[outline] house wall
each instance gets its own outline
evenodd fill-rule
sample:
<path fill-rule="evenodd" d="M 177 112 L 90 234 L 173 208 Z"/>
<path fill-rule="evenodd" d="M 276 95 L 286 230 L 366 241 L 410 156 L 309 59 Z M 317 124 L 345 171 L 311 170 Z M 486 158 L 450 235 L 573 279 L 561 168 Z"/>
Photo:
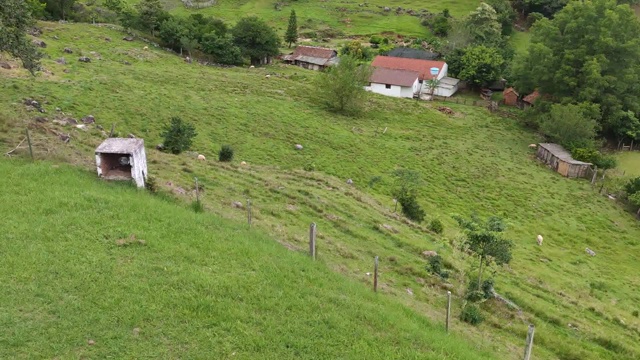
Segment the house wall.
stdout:
<path fill-rule="evenodd" d="M 145 187 L 145 181 L 148 176 L 147 164 L 146 157 L 146 152 L 143 146 L 135 151 L 131 154 L 118 154 L 118 156 L 129 156 L 130 160 L 131 170 L 131 176 L 134 181 L 138 187 Z M 96 164 L 98 176 L 103 176 L 104 172 L 101 154 L 96 154 Z"/>
<path fill-rule="evenodd" d="M 450 97 L 454 95 L 457 91 L 458 90 L 458 86 L 457 84 L 454 86 L 448 87 L 444 87 L 440 86 L 436 87 L 435 92 L 434 90 L 434 95 L 445 97 Z"/>
<path fill-rule="evenodd" d="M 372 92 L 388 96 L 397 97 L 402 97 L 402 87 L 398 86 L 392 85 L 390 89 L 387 89 L 385 84 L 371 83 L 370 90 Z M 411 91 L 411 88 L 407 88 L 410 89 Z"/>
<path fill-rule="evenodd" d="M 447 76 L 448 72 L 448 64 L 445 63 L 439 73 L 437 77 L 438 80 L 440 80 L 445 77 Z"/>
<path fill-rule="evenodd" d="M 508 92 L 504 97 L 504 104 L 510 106 L 516 106 L 517 104 L 517 99 L 518 101 L 516 94 L 512 92 Z"/>

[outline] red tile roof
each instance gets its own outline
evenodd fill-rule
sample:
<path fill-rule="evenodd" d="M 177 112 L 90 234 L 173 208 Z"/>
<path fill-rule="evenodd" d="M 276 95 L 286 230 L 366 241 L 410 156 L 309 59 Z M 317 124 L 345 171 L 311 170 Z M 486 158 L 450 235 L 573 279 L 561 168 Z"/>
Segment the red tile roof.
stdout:
<path fill-rule="evenodd" d="M 533 104 L 535 101 L 540 95 L 537 89 L 535 91 L 528 95 L 523 98 L 523 101 L 529 103 L 529 104 Z"/>
<path fill-rule="evenodd" d="M 505 95 L 509 93 L 513 93 L 517 96 L 519 96 L 519 95 L 516 90 L 512 87 L 508 88 L 503 91 L 503 95 Z"/>
<path fill-rule="evenodd" d="M 430 68 L 436 67 L 441 71 L 445 64 L 445 62 L 439 61 L 416 59 L 405 58 L 385 56 L 377 56 L 373 61 L 371 65 L 374 67 L 402 70 L 408 70 L 418 72 L 420 80 L 430 80 L 434 78 L 430 73 Z"/>
<path fill-rule="evenodd" d="M 373 73 L 369 81 L 373 83 L 394 85 L 408 87 L 412 87 L 414 83 L 415 83 L 419 76 L 418 72 L 414 71 L 406 70 L 397 70 L 385 68 L 378 67 L 374 69 Z"/>

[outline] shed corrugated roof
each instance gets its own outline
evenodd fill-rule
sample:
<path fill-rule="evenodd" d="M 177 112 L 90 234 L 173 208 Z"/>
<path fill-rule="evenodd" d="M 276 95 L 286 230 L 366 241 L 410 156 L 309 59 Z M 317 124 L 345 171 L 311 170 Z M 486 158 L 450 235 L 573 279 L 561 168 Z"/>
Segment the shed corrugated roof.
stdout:
<path fill-rule="evenodd" d="M 385 68 L 376 67 L 373 72 L 370 78 L 370 82 L 374 83 L 385 84 L 409 87 L 412 87 L 414 83 L 415 83 L 419 76 L 418 72 L 414 71 L 404 70 L 397 70 Z"/>
<path fill-rule="evenodd" d="M 568 163 L 576 165 L 593 165 L 590 163 L 584 162 L 573 159 L 570 153 L 560 145 L 552 143 L 540 143 L 539 146 L 545 149 L 558 158 Z"/>
<path fill-rule="evenodd" d="M 373 61 L 371 65 L 374 67 L 380 67 L 392 69 L 415 71 L 419 73 L 419 80 L 430 80 L 434 78 L 430 73 L 431 68 L 436 66 L 441 72 L 446 62 L 438 61 L 395 57 L 387 56 L 377 56 Z"/>
<path fill-rule="evenodd" d="M 144 147 L 144 140 L 137 138 L 108 138 L 100 144 L 96 150 L 95 149 L 96 154 L 101 153 L 128 154 L 132 154 L 138 149 Z"/>
<path fill-rule="evenodd" d="M 297 47 L 292 54 L 286 55 L 282 58 L 285 60 L 292 61 L 301 61 L 319 65 L 326 65 L 328 61 L 337 56 L 337 52 L 331 49 L 318 47 L 308 46 L 301 46 L 303 45 Z"/>

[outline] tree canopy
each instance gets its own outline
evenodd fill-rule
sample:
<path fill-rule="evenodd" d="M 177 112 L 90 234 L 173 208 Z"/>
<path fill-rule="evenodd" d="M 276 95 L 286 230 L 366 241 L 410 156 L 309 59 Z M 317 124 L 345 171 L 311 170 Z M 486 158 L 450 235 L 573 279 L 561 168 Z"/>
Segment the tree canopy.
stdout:
<path fill-rule="evenodd" d="M 245 17 L 240 20 L 232 30 L 234 42 L 240 49 L 244 56 L 249 57 L 252 64 L 258 63 L 265 58 L 277 55 L 279 52 L 279 38 L 274 29 L 269 26 L 262 20 L 256 17 Z"/>
<path fill-rule="evenodd" d="M 502 72 L 505 60 L 496 48 L 480 45 L 459 49 L 455 51 L 446 58 L 452 75 L 468 82 L 470 86 L 477 88 L 493 82 L 499 78 Z"/>
<path fill-rule="evenodd" d="M 41 56 L 34 45 L 28 39 L 26 35 L 27 30 L 33 23 L 27 3 L 21 0 L 4 0 L 0 2 L 0 52 L 6 52 L 22 61 L 24 67 L 33 74 L 39 67 L 39 60 Z"/>
<path fill-rule="evenodd" d="M 502 29 L 500 22 L 498 20 L 498 15 L 495 9 L 486 3 L 482 2 L 479 7 L 468 15 L 465 24 L 474 42 L 478 44 L 491 44 L 495 43 L 501 39 Z"/>
<path fill-rule="evenodd" d="M 599 105 L 601 112 L 599 122 L 604 134 L 617 137 L 636 136 L 640 131 L 640 124 L 638 118 L 640 108 L 640 23 L 628 5 L 619 5 L 613 0 L 592 0 L 583 2 L 573 1 L 556 14 L 553 20 L 543 19 L 536 22 L 532 29 L 532 39 L 528 51 L 514 62 L 512 69 L 514 83 L 520 92 L 527 93 L 536 89 L 552 101 L 560 103 L 593 103 Z"/>
<path fill-rule="evenodd" d="M 318 98 L 321 101 L 332 111 L 345 114 L 352 115 L 356 114 L 362 110 L 366 97 L 366 92 L 363 87 L 368 83 L 371 72 L 369 67 L 365 65 L 359 65 L 358 60 L 351 56 L 347 55 L 341 57 L 338 64 L 331 67 L 318 76 L 317 84 Z"/>

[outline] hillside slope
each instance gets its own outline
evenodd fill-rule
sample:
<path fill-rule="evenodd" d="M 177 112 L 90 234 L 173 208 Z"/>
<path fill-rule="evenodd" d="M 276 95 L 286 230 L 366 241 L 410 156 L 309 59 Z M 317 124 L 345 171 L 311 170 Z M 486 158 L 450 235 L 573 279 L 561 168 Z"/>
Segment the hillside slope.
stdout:
<path fill-rule="evenodd" d="M 365 115 L 356 119 L 332 115 L 317 105 L 312 82 L 317 73 L 278 65 L 266 68 L 214 68 L 185 63 L 177 56 L 154 49 L 144 50 L 144 42 L 121 42 L 122 33 L 96 26 L 45 24 L 43 38 L 48 44 L 44 67 L 49 71 L 34 79 L 17 70 L 0 70 L 0 139 L 5 153 L 20 143 L 25 127 L 32 129 L 35 157 L 70 162 L 93 170 L 93 151 L 106 135 L 94 124 L 84 130 L 52 124 L 55 118 L 93 116 L 107 132 L 113 123 L 119 135 L 134 134 L 146 140 L 150 173 L 156 177 L 161 188 L 185 201 L 192 201 L 194 176 L 204 185 L 203 201 L 208 212 L 239 221 L 245 220 L 245 210 L 231 207 L 232 202 L 252 199 L 255 225 L 295 252 L 305 250 L 309 222 L 319 224 L 319 257 L 328 267 L 369 285 L 373 256 L 381 256 L 381 289 L 396 300 L 441 323 L 446 288 L 455 293 L 454 314 L 458 314 L 462 301 L 464 273 L 474 266 L 472 260 L 457 250 L 461 237 L 450 214 L 503 215 L 509 224 L 507 234 L 516 244 L 513 263 L 495 273 L 496 290 L 517 303 L 524 310 L 520 313 L 492 301 L 482 305 L 489 319 L 477 328 L 455 321 L 454 332 L 464 334 L 503 359 L 519 359 L 528 322 L 537 325 L 535 354 L 546 359 L 631 359 L 640 357 L 640 321 L 633 315 L 640 302 L 637 260 L 640 242 L 639 223 L 618 204 L 597 194 L 585 181 L 563 179 L 535 161 L 527 146 L 538 138 L 522 128 L 513 120 L 494 116 L 482 108 L 450 104 L 456 114 L 449 117 L 433 109 L 441 104 L 372 96 Z M 393 169 L 405 167 L 419 172 L 424 180 L 419 199 L 430 219 L 441 218 L 447 230 L 439 236 L 395 214 L 390 193 Z M 208 157 L 206 162 L 197 161 L 194 153 L 171 155 L 154 150 L 161 128 L 174 115 L 195 123 L 199 134 L 193 148 Z M 428 274 L 421 251 L 437 250 L 454 272 L 450 284 Z M 215 160 L 221 144 L 230 144 L 237 150 L 234 162 L 226 165 Z M 23 101 L 25 97 L 37 98 L 47 111 L 45 115 L 26 111 Z M 71 134 L 71 142 L 65 144 L 51 132 Z M 95 59 L 89 64 L 76 62 L 81 53 Z M 26 156 L 27 151 L 23 144 L 13 155 Z M 542 248 L 535 241 L 537 233 L 545 236 Z M 597 257 L 587 257 L 585 247 L 596 250 Z M 64 47 L 73 47 L 74 55 L 63 55 Z M 67 65 L 56 64 L 55 59 L 66 56 Z M 42 115 L 49 119 L 44 124 L 34 119 Z M 305 147 L 301 152 L 293 149 L 298 142 Z"/>
<path fill-rule="evenodd" d="M 487 359 L 491 357 L 467 345 L 458 337 L 446 335 L 441 327 L 434 326 L 412 311 L 343 277 L 302 255 L 290 252 L 257 231 L 249 231 L 241 224 L 206 214 L 195 214 L 184 207 L 125 186 L 109 185 L 98 181 L 88 172 L 43 162 L 35 164 L 0 160 L 0 171 L 3 175 L 0 248 L 3 258 L 0 277 L 3 287 L 0 322 L 0 358 L 107 358 L 292 359 L 308 358 L 325 359 Z"/>

